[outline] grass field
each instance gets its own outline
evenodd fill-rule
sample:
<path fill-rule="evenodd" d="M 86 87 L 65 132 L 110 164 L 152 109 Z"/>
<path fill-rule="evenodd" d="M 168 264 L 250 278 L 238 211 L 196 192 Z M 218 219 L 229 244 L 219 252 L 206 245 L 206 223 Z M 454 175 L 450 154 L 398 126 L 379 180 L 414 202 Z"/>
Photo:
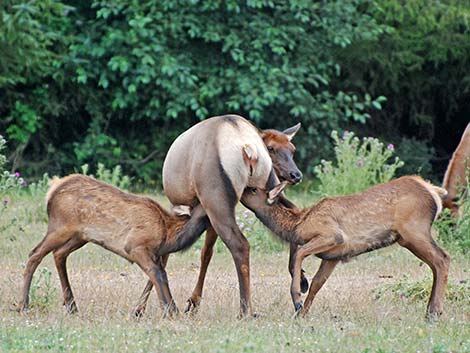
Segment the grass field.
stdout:
<path fill-rule="evenodd" d="M 137 267 L 95 245 L 88 245 L 70 256 L 68 264 L 69 274 L 79 310 L 77 315 L 67 315 L 63 309 L 60 286 L 51 255 L 47 256 L 36 273 L 31 301 L 32 309 L 28 314 L 19 314 L 13 310 L 20 297 L 23 269 L 28 253 L 44 235 L 47 222 L 42 192 L 31 195 L 21 194 L 10 196 L 7 205 L 0 212 L 0 352 L 7 352 L 314 352 L 470 352 L 470 296 L 469 283 L 470 259 L 462 254 L 453 254 L 449 279 L 449 297 L 445 302 L 445 312 L 438 322 L 430 323 L 424 320 L 427 296 L 422 293 L 431 287 L 431 271 L 409 252 L 397 245 L 359 257 L 337 268 L 316 299 L 308 316 L 301 319 L 292 319 L 293 309 L 289 293 L 290 278 L 287 271 L 288 249 L 272 238 L 267 230 L 257 223 L 249 226 L 245 232 L 252 245 L 251 260 L 252 296 L 254 307 L 261 317 L 236 320 L 239 306 L 237 277 L 231 257 L 220 242 L 209 269 L 202 304 L 199 312 L 190 317 L 181 314 L 173 319 L 163 319 L 153 292 L 145 317 L 138 321 L 132 320 L 131 311 L 147 279 Z M 170 285 L 179 308 L 183 309 L 196 281 L 199 265 L 200 242 L 186 252 L 171 256 L 168 266 Z M 310 278 L 319 264 L 319 259 L 309 258 L 303 264 Z M 310 203 L 304 195 L 297 198 L 300 204 Z M 242 222 L 250 217 L 240 212 Z"/>

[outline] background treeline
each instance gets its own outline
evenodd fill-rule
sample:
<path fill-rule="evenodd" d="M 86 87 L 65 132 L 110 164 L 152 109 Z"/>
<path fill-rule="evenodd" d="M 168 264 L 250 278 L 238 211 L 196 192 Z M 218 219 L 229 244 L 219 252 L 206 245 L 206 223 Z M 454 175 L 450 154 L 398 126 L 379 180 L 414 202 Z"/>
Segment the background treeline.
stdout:
<path fill-rule="evenodd" d="M 363 136 L 373 135 L 395 145 L 398 154 L 405 163 L 401 173 L 417 172 L 440 181 L 448 159 L 470 118 L 470 4 L 466 1 L 389 0 L 285 1 L 278 0 L 178 1 L 173 0 L 125 1 L 35 1 L 3 0 L 0 5 L 0 135 L 6 136 L 11 169 L 31 175 L 68 173 L 85 163 L 96 165 L 100 162 L 109 167 L 120 164 L 126 173 L 148 181 L 160 178 L 162 162 L 170 143 L 178 134 L 202 119 L 219 114 L 236 113 L 251 119 L 262 128 L 273 127 L 283 129 L 301 121 L 304 127 L 296 138 L 297 159 L 303 171 L 311 176 L 318 161 L 331 155 L 331 130 L 353 129 Z"/>

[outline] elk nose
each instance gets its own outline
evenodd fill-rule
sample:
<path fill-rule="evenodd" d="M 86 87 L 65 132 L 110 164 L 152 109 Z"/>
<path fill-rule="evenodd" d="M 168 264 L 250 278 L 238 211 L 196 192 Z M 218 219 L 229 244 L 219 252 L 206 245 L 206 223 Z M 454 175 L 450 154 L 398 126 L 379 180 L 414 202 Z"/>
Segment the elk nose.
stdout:
<path fill-rule="evenodd" d="M 298 183 L 302 180 L 302 173 L 300 171 L 290 172 L 290 177 L 291 177 L 293 182 Z"/>

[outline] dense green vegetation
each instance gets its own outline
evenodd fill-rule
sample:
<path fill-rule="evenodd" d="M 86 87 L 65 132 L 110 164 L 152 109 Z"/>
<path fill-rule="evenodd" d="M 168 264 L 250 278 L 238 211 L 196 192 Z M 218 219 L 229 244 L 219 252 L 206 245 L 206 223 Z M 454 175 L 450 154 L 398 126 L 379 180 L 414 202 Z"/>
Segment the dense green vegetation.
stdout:
<path fill-rule="evenodd" d="M 443 167 L 470 116 L 470 26 L 468 22 L 470 7 L 465 1 L 385 0 L 287 1 L 194 1 L 152 0 L 144 3 L 121 1 L 37 1 L 5 0 L 0 5 L 0 133 L 6 137 L 11 170 L 20 170 L 28 175 L 65 174 L 85 163 L 95 167 L 100 160 L 108 168 L 120 163 L 125 173 L 148 181 L 159 180 L 163 158 L 170 143 L 177 135 L 201 119 L 220 114 L 237 113 L 249 118 L 262 128 L 271 127 L 283 129 L 301 120 L 303 128 L 296 138 L 299 165 L 310 176 L 320 156 L 326 157 L 332 153 L 330 134 L 333 129 L 354 128 L 360 136 L 379 135 L 388 143 L 395 143 L 400 158 L 406 162 L 403 173 L 418 171 L 441 180 Z"/>

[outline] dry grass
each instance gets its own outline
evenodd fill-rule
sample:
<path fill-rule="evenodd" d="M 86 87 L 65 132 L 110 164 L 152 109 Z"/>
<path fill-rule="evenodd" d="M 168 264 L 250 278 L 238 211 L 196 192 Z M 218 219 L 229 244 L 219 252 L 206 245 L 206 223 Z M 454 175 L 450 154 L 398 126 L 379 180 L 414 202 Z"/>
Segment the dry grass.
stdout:
<path fill-rule="evenodd" d="M 203 352 L 470 352 L 470 301 L 445 301 L 445 313 L 438 323 L 430 324 L 424 320 L 426 301 L 412 301 L 389 292 L 375 300 L 374 290 L 397 281 L 406 273 L 413 282 L 430 276 L 430 269 L 405 250 L 396 246 L 362 256 L 337 268 L 316 299 L 307 319 L 292 319 L 293 309 L 289 293 L 289 276 L 287 270 L 287 251 L 266 253 L 258 251 L 252 252 L 252 295 L 254 307 L 262 316 L 257 319 L 237 320 L 238 306 L 238 284 L 231 256 L 224 250 L 216 253 L 209 269 L 202 305 L 199 312 L 192 317 L 181 315 L 174 319 L 163 319 L 153 292 L 145 317 L 136 323 L 131 317 L 131 310 L 146 282 L 144 275 L 137 267 L 94 245 L 88 245 L 69 257 L 69 273 L 79 309 L 78 315 L 66 315 L 62 307 L 60 286 L 51 255 L 40 265 L 51 270 L 51 301 L 42 308 L 35 307 L 26 316 L 10 310 L 19 299 L 22 283 L 22 267 L 30 250 L 42 237 L 46 228 L 43 205 L 38 197 L 18 197 L 0 216 L 0 227 L 7 225 L 15 214 L 19 220 L 0 233 L 0 351 L 35 352 L 41 351 L 106 352 L 172 351 Z M 196 280 L 199 266 L 199 250 L 192 248 L 188 252 L 170 257 L 168 268 L 171 288 L 179 309 L 183 308 Z M 469 278 L 470 259 L 454 255 L 449 280 L 456 284 Z M 320 261 L 314 258 L 305 261 L 305 268 L 311 277 Z M 273 242 L 266 231 L 266 242 Z"/>

